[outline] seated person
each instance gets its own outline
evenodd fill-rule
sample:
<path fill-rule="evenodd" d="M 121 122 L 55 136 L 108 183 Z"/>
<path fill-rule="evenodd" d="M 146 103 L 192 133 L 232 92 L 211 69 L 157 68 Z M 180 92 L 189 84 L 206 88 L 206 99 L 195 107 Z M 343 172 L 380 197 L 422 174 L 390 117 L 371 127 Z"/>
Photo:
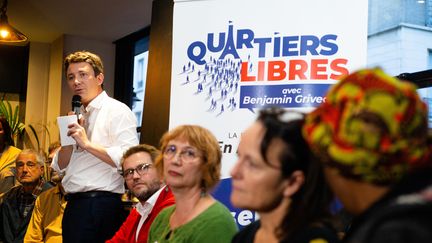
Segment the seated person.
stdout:
<path fill-rule="evenodd" d="M 229 210 L 222 204 L 213 198 L 209 192 L 219 181 L 220 177 L 221 161 L 222 154 L 217 140 L 209 130 L 196 125 L 184 125 L 175 128 L 164 134 L 161 140 L 161 154 L 156 161 L 156 168 L 172 191 L 176 201 L 175 205 L 162 210 L 151 225 L 148 242 L 177 242 L 202 243 L 230 242 L 237 229 L 233 218 Z"/>
<path fill-rule="evenodd" d="M 61 224 L 64 210 L 67 202 L 64 197 L 64 192 L 60 182 L 54 187 L 43 192 L 37 197 L 30 221 L 24 238 L 24 242 L 38 242 L 55 243 L 62 242 L 62 231 Z"/>
<path fill-rule="evenodd" d="M 174 197 L 157 172 L 153 162 L 160 153 L 157 149 L 149 145 L 141 144 L 130 148 L 125 152 L 122 158 L 122 173 L 128 188 L 139 201 L 134 209 L 130 213 L 127 219 L 116 233 L 113 238 L 107 241 L 109 243 L 118 243 L 147 242 L 148 232 L 153 221 L 161 210 L 166 207 L 174 204 Z"/>
<path fill-rule="evenodd" d="M 44 156 L 34 150 L 26 149 L 19 153 L 16 159 L 17 178 L 21 185 L 16 186 L 12 188 L 0 198 L 0 240 L 6 242 L 22 242 L 26 232 L 27 226 L 30 220 L 36 197 L 42 192 L 52 187 L 50 184 L 45 182 L 42 177 L 44 169 Z"/>
<path fill-rule="evenodd" d="M 304 115 L 300 113 L 287 111 L 277 108 L 261 110 L 258 120 L 250 126 L 242 135 L 237 151 L 238 159 L 231 172 L 232 182 L 231 202 L 235 207 L 252 210 L 259 213 L 260 219 L 251 224 L 241 231 L 234 237 L 232 242 L 289 242 L 293 243 L 308 242 L 339 242 L 336 231 L 332 224 L 333 219 L 330 212 L 330 205 L 333 198 L 331 191 L 325 183 L 323 174 L 320 165 L 311 154 L 309 147 L 302 136 L 301 129 L 304 122 Z"/>
<path fill-rule="evenodd" d="M 369 243 L 388 242 L 396 243 L 407 242 L 426 243 L 432 240 L 432 157 L 431 145 L 428 139 L 428 113 L 426 105 L 419 97 L 413 84 L 401 81 L 386 74 L 381 69 L 365 69 L 354 73 L 344 78 L 330 89 L 326 97 L 326 101 L 308 115 L 303 130 L 303 134 L 324 166 L 325 176 L 331 188 L 342 203 L 347 211 L 355 216 L 343 242 L 365 242 Z"/>

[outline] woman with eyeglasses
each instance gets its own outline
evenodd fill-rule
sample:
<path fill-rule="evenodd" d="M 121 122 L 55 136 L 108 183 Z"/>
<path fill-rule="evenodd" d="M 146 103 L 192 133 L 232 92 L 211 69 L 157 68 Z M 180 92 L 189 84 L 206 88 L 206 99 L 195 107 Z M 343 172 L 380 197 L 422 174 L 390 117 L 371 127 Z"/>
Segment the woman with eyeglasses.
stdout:
<path fill-rule="evenodd" d="M 156 168 L 164 177 L 165 182 L 173 192 L 176 202 L 174 206 L 165 209 L 160 213 L 151 226 L 148 242 L 186 242 L 190 243 L 213 242 L 230 242 L 237 229 L 230 211 L 223 205 L 212 197 L 209 192 L 218 182 L 220 178 L 221 158 L 221 151 L 217 140 L 210 131 L 202 127 L 194 125 L 183 125 L 165 133 L 161 140 L 161 154 L 156 161 Z"/>
<path fill-rule="evenodd" d="M 337 233 L 333 228 L 329 208 L 332 198 L 330 191 L 326 185 L 318 163 L 313 160 L 312 154 L 302 136 L 301 131 L 304 120 L 303 114 L 285 111 L 277 108 L 262 110 L 256 122 L 251 125 L 243 134 L 237 151 L 238 159 L 231 172 L 232 180 L 232 188 L 231 201 L 233 206 L 258 212 L 260 219 L 245 228 L 234 237 L 232 242 L 238 243 L 251 242 L 259 242 L 270 243 L 275 242 L 304 243 L 308 242 L 313 243 L 338 242 Z"/>

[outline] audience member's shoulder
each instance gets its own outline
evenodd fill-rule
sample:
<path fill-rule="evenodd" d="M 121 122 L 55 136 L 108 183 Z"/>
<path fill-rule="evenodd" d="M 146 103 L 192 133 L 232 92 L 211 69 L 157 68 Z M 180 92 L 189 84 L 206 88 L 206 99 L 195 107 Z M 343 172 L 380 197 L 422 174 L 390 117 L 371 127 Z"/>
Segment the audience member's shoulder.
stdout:
<path fill-rule="evenodd" d="M 8 149 L 10 152 L 18 154 L 18 153 L 22 151 L 22 150 L 14 146 L 9 146 Z"/>
<path fill-rule="evenodd" d="M 221 219 L 225 218 L 223 217 L 227 217 L 231 219 L 232 219 L 232 216 L 230 211 L 225 205 L 220 202 L 216 200 L 217 201 L 206 210 L 207 212 L 215 215 L 219 215 L 218 217 Z"/>
<path fill-rule="evenodd" d="M 331 243 L 335 243 L 339 242 L 339 238 L 338 238 L 336 230 L 332 227 L 329 226 L 325 224 L 321 224 L 319 225 L 313 225 L 305 229 L 297 234 L 294 241 L 292 242 L 305 243 L 314 242 Z"/>
<path fill-rule="evenodd" d="M 160 215 L 162 217 L 170 217 L 173 212 L 174 212 L 175 208 L 175 204 L 173 205 L 168 206 L 161 210 L 161 212 L 157 215 Z"/>
<path fill-rule="evenodd" d="M 169 191 L 168 187 L 165 187 L 158 197 L 157 202 L 161 207 L 166 207 L 175 204 L 175 200 L 174 196 L 170 190 Z"/>
<path fill-rule="evenodd" d="M 412 242 L 429 242 L 432 238 L 432 205 L 429 201 L 429 203 L 414 205 L 400 205 L 390 208 L 396 208 L 390 213 L 388 213 L 386 217 L 382 217 L 379 221 L 375 220 L 376 224 L 370 227 L 377 233 L 373 234 L 380 236 L 382 239 L 385 235 L 390 233 L 406 239 L 412 239 Z M 424 241 L 424 239 L 428 239 L 429 241 Z"/>
<path fill-rule="evenodd" d="M 49 194 L 58 192 L 59 189 L 55 186 L 54 187 L 51 183 L 47 183 L 50 185 L 46 187 L 48 189 L 43 190 L 39 196 L 39 197 L 43 195 L 47 195 Z"/>
<path fill-rule="evenodd" d="M 233 237 L 232 242 L 233 243 L 253 242 L 256 233 L 260 227 L 260 220 L 253 222 L 242 229 Z"/>
<path fill-rule="evenodd" d="M 2 203 L 5 200 L 12 198 L 14 198 L 17 194 L 22 186 L 21 185 L 17 185 L 13 187 L 6 192 L 2 194 L 0 199 Z"/>
<path fill-rule="evenodd" d="M 43 192 L 54 187 L 53 186 L 50 182 L 49 184 L 49 182 L 45 182 L 43 185 L 42 190 Z"/>

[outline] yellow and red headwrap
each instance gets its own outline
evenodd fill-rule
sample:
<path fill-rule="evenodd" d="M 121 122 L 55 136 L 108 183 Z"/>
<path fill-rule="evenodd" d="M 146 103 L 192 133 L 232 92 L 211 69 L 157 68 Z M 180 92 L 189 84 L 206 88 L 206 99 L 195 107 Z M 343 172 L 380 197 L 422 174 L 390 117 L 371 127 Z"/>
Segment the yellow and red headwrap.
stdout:
<path fill-rule="evenodd" d="M 430 154 L 430 147 L 427 140 L 427 108 L 417 94 L 415 85 L 397 79 L 386 74 L 381 69 L 364 69 L 345 77 L 339 82 L 331 87 L 326 97 L 326 102 L 308 115 L 303 130 L 303 135 L 319 158 L 327 165 L 336 167 L 343 176 L 376 184 L 385 185 L 391 184 L 397 181 L 408 172 L 420 168 L 431 167 Z"/>

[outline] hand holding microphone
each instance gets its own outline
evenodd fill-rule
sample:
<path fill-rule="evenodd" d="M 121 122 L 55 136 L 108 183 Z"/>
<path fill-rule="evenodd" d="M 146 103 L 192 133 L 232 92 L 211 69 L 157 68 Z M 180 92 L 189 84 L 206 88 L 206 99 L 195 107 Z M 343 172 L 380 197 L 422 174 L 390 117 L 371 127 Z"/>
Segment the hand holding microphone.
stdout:
<path fill-rule="evenodd" d="M 77 124 L 70 124 L 68 127 L 69 130 L 67 135 L 73 137 L 77 143 L 77 146 L 82 148 L 84 144 L 84 143 L 88 142 L 85 129 L 83 128 L 81 123 L 84 121 L 80 120 L 81 110 L 81 105 L 82 105 L 81 101 L 81 97 L 78 95 L 74 95 L 72 98 L 72 110 L 75 115 L 76 115 L 77 119 Z"/>

